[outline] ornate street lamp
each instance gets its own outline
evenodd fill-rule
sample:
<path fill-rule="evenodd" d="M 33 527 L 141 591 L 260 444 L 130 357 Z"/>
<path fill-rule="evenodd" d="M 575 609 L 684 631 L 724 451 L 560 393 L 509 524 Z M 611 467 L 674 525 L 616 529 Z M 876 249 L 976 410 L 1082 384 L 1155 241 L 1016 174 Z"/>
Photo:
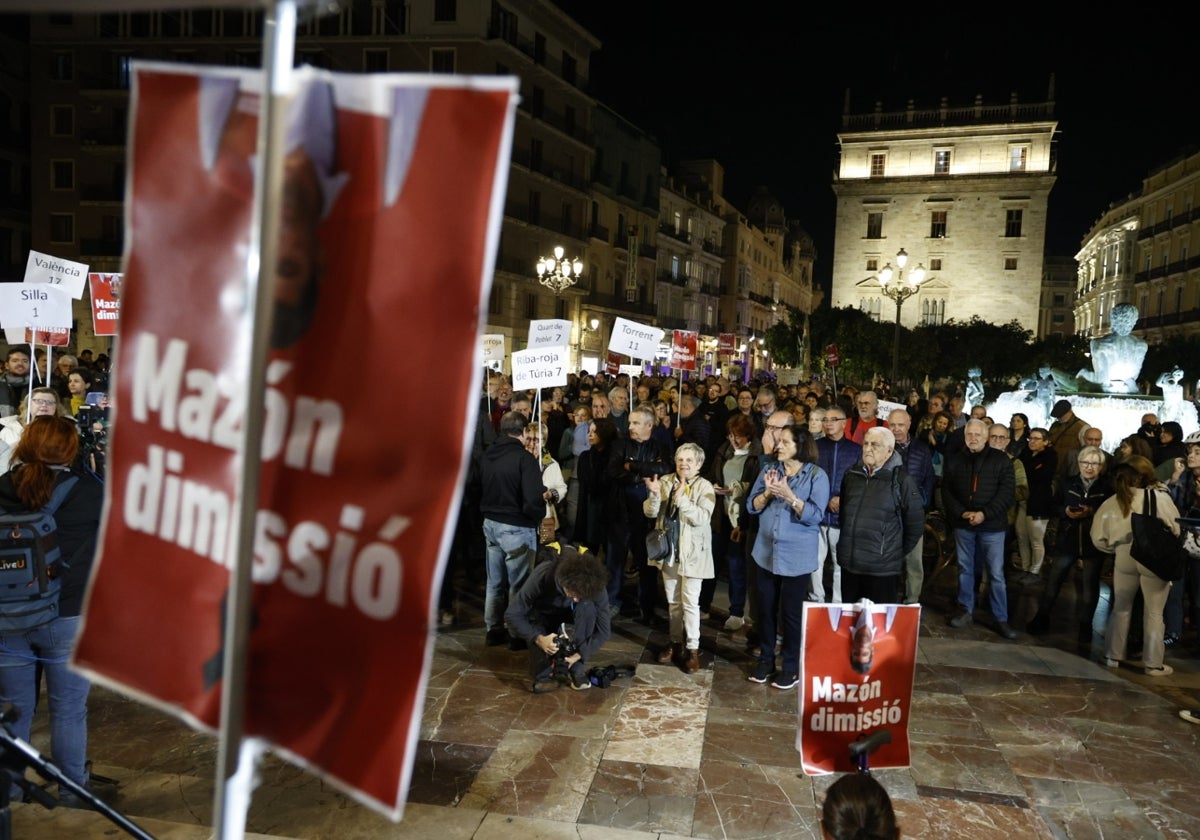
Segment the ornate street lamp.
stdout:
<path fill-rule="evenodd" d="M 920 262 L 910 273 L 907 279 L 904 278 L 904 268 L 909 257 L 906 252 L 902 247 L 895 256 L 897 270 L 893 270 L 891 264 L 886 264 L 877 277 L 882 293 L 895 302 L 896 306 L 895 326 L 892 357 L 891 384 L 894 388 L 898 380 L 899 346 L 901 330 L 901 312 L 903 304 L 907 299 L 918 292 L 921 284 L 925 280 L 926 270 Z"/>
<path fill-rule="evenodd" d="M 560 246 L 556 246 L 553 251 L 554 257 L 539 257 L 536 268 L 539 282 L 558 294 L 576 283 L 582 274 L 583 264 L 579 259 L 569 260 L 564 258 L 564 249 Z"/>

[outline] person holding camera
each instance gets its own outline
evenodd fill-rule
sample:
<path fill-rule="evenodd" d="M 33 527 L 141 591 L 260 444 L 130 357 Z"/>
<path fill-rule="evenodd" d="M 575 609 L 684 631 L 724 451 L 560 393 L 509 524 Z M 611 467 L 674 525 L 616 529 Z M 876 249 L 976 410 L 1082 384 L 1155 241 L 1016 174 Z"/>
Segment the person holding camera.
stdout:
<path fill-rule="evenodd" d="M 604 565 L 590 552 L 569 544 L 560 546 L 556 557 L 538 563 L 507 608 L 504 621 L 515 636 L 528 642 L 532 688 L 536 694 L 545 691 L 539 688 L 565 671 L 571 687 L 576 690 L 588 690 L 587 663 L 611 636 L 611 627 L 606 588 L 608 576 Z M 570 633 L 563 632 L 567 624 L 574 627 Z M 553 551 L 544 547 L 543 553 Z"/>

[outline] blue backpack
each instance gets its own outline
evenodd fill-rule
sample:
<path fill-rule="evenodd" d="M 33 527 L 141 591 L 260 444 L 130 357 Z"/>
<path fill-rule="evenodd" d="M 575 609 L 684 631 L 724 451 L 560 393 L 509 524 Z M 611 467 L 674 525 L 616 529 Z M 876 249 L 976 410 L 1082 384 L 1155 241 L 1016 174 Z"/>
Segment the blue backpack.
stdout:
<path fill-rule="evenodd" d="M 38 512 L 21 511 L 17 512 L 0 511 L 0 635 L 25 632 L 48 623 L 58 616 L 61 581 L 69 564 L 62 558 L 57 537 L 57 525 L 54 515 L 78 480 L 78 476 L 71 476 L 57 484 L 48 503 Z"/>

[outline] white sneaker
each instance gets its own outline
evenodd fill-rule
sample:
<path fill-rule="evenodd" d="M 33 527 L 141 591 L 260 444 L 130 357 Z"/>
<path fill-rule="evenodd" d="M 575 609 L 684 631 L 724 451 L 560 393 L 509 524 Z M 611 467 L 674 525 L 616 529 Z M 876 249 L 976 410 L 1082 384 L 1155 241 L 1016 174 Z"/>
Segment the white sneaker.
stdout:
<path fill-rule="evenodd" d="M 1117 668 L 1121 665 L 1121 660 L 1108 657 L 1105 657 L 1104 663 L 1107 667 L 1112 668 Z"/>
<path fill-rule="evenodd" d="M 1179 716 L 1186 721 L 1196 724 L 1200 724 L 1200 709 L 1185 709 L 1179 711 Z"/>
<path fill-rule="evenodd" d="M 1146 676 L 1157 677 L 1162 677 L 1170 675 L 1173 673 L 1173 667 L 1169 665 L 1165 664 L 1158 668 L 1144 668 L 1144 672 Z"/>
<path fill-rule="evenodd" d="M 726 620 L 724 624 L 724 629 L 728 631 L 735 631 L 741 629 L 745 623 L 743 616 L 731 615 Z"/>

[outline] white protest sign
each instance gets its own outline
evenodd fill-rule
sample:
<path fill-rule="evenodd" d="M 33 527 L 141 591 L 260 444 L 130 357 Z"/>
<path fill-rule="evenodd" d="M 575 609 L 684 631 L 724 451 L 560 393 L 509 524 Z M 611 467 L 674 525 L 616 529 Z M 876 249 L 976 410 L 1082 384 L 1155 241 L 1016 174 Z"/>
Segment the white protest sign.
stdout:
<path fill-rule="evenodd" d="M 505 356 L 505 336 L 502 334 L 485 334 L 481 336 L 481 344 L 483 359 L 485 362 L 494 361 L 498 361 L 502 362 Z"/>
<path fill-rule="evenodd" d="M 636 364 L 623 364 L 619 366 L 618 373 L 621 374 L 626 374 L 632 377 L 640 376 L 644 373 L 643 366 Z"/>
<path fill-rule="evenodd" d="M 70 291 L 60 286 L 41 283 L 34 285 L 26 284 L 0 283 L 0 326 L 7 328 L 29 327 L 69 329 L 72 323 L 72 308 Z"/>
<path fill-rule="evenodd" d="M 534 388 L 561 386 L 567 385 L 568 359 L 568 347 L 548 347 L 546 348 L 533 348 L 514 352 L 511 357 L 512 377 L 512 386 L 514 391 Z"/>
<path fill-rule="evenodd" d="M 630 356 L 635 359 L 653 359 L 664 336 L 664 330 L 655 327 L 643 325 L 617 316 L 614 321 L 613 329 L 608 346 L 608 350 Z"/>
<path fill-rule="evenodd" d="M 564 319 L 531 320 L 527 345 L 531 348 L 554 347 L 560 346 L 565 347 L 569 345 L 572 326 L 572 321 Z"/>
<path fill-rule="evenodd" d="M 877 419 L 886 421 L 889 414 L 894 410 L 899 409 L 903 410 L 907 407 L 900 403 L 883 400 L 878 400 Z"/>
<path fill-rule="evenodd" d="M 89 265 L 47 255 L 31 249 L 28 259 L 24 279 L 25 283 L 42 283 L 58 286 L 67 290 L 72 298 L 79 299 L 83 296 L 89 271 Z"/>

